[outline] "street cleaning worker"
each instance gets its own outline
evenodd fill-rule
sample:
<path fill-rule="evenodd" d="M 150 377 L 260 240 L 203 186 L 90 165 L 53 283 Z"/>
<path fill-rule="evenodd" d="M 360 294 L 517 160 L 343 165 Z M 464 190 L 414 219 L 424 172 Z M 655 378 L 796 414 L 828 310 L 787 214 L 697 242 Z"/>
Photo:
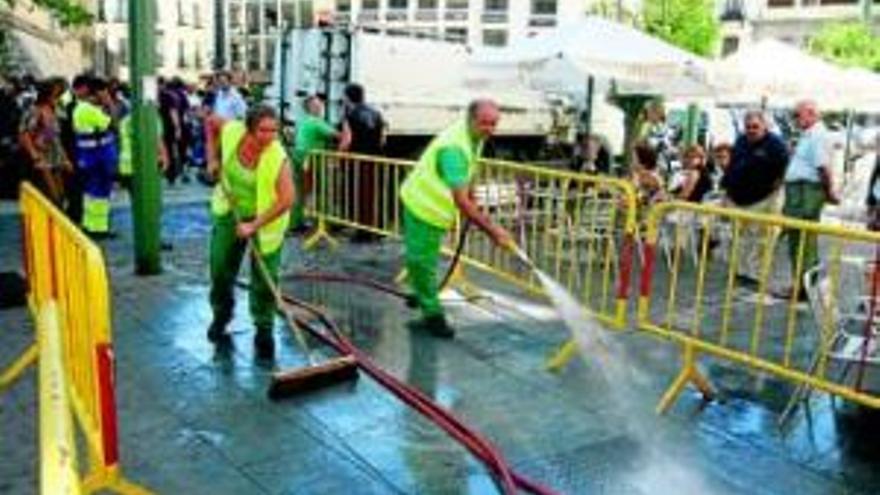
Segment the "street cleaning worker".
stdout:
<path fill-rule="evenodd" d="M 77 102 L 73 112 L 73 122 L 77 167 L 83 178 L 83 205 L 82 228 L 90 236 L 97 239 L 107 238 L 112 235 L 109 228 L 110 218 L 110 200 L 113 183 L 118 164 L 118 145 L 111 117 L 108 110 L 112 105 L 107 83 L 99 78 L 90 78 L 88 96 Z"/>
<path fill-rule="evenodd" d="M 309 172 L 307 158 L 312 151 L 328 149 L 333 141 L 341 141 L 342 133 L 336 131 L 331 124 L 322 117 L 324 113 L 324 104 L 320 97 L 315 94 L 304 99 L 305 115 L 297 122 L 293 154 L 293 168 L 296 191 L 299 200 L 293 208 L 291 217 L 292 227 L 295 231 L 303 228 L 307 183 L 306 178 Z"/>
<path fill-rule="evenodd" d="M 507 248 L 514 246 L 511 236 L 506 230 L 495 224 L 482 212 L 474 199 L 472 182 L 475 177 L 484 142 L 494 133 L 500 116 L 497 104 L 490 100 L 475 100 L 469 105 L 466 118 L 450 126 L 433 139 L 421 156 L 415 169 L 403 183 L 400 196 L 404 206 L 404 236 L 406 267 L 410 284 L 423 315 L 422 321 L 418 324 L 436 336 L 450 338 L 454 336 L 454 330 L 447 324 L 439 298 L 436 271 L 443 237 L 454 225 L 459 212 L 491 237 L 497 245 Z"/>
<path fill-rule="evenodd" d="M 291 171 L 284 149 L 277 136 L 279 124 L 274 109 L 258 105 L 249 111 L 244 122 L 236 120 L 225 122 L 217 116 L 212 116 L 208 123 L 207 144 L 209 173 L 218 179 L 211 202 L 212 230 L 210 244 L 210 268 L 211 280 L 210 301 L 213 311 L 213 320 L 207 333 L 208 340 L 219 345 L 230 345 L 232 340 L 225 328 L 233 317 L 234 299 L 234 286 L 248 239 L 252 240 L 272 279 L 277 284 L 284 237 L 290 218 L 289 211 L 294 202 L 294 189 Z M 257 359 L 274 360 L 274 342 L 273 331 L 276 306 L 274 297 L 256 261 L 252 258 L 249 300 L 251 315 L 256 329 L 254 344 Z"/>
<path fill-rule="evenodd" d="M 133 190 L 132 186 L 133 166 L 132 123 L 133 112 L 129 111 L 120 119 L 119 126 L 119 144 L 120 148 L 118 173 L 121 185 L 131 194 Z M 158 139 L 158 154 L 160 171 L 163 173 L 168 169 L 169 161 L 169 155 L 162 139 Z M 161 120 L 156 118 L 157 137 L 162 135 L 162 127 Z"/>

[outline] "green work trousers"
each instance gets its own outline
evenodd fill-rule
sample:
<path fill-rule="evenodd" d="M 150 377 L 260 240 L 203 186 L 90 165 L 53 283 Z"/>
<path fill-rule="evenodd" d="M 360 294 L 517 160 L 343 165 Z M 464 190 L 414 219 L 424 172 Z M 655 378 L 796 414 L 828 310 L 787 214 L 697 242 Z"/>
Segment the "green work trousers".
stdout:
<path fill-rule="evenodd" d="M 436 273 L 442 242 L 446 232 L 442 229 L 429 224 L 421 220 L 405 208 L 404 219 L 404 237 L 406 265 L 408 281 L 422 311 L 425 318 L 444 314 L 439 298 L 439 290 Z"/>
<path fill-rule="evenodd" d="M 210 245 L 210 267 L 211 281 L 210 300 L 213 311 L 215 324 L 224 326 L 232 320 L 234 305 L 234 286 L 247 245 L 246 241 L 237 237 L 235 231 L 236 223 L 232 214 L 221 216 L 212 216 L 213 222 Z M 250 313 L 258 333 L 267 333 L 271 336 L 276 308 L 275 299 L 256 262 L 252 258 L 249 299 Z M 282 250 L 279 249 L 272 253 L 261 255 L 273 281 L 277 284 Z"/>
<path fill-rule="evenodd" d="M 794 182 L 785 184 L 785 200 L 783 210 L 784 216 L 811 221 L 819 221 L 825 200 L 825 194 L 821 184 L 810 182 Z M 818 243 L 816 235 L 808 234 L 804 236 L 804 251 L 801 272 L 797 273 L 797 261 L 802 236 L 799 230 L 788 230 L 787 235 L 792 278 L 799 278 L 805 272 L 819 263 Z"/>

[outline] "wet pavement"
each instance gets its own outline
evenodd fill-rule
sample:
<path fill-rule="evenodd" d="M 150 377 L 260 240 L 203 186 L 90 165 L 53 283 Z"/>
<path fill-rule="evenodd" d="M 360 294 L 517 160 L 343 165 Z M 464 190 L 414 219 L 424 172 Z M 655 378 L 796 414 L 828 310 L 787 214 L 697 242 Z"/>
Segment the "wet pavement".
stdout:
<path fill-rule="evenodd" d="M 391 372 L 435 398 L 494 442 L 519 472 L 562 493 L 587 494 L 867 494 L 880 492 L 880 418 L 816 392 L 782 430 L 776 424 L 792 387 L 770 377 L 749 375 L 733 365 L 704 361 L 709 376 L 722 390 L 722 400 L 707 405 L 689 390 L 667 416 L 655 417 L 652 409 L 677 370 L 679 349 L 638 331 L 615 333 L 634 380 L 607 382 L 594 355 L 574 362 L 558 376 L 543 371 L 544 359 L 566 339 L 567 331 L 546 306 L 478 273 L 473 277 L 486 297 L 470 303 L 453 293 L 448 304 L 450 319 L 459 332 L 455 341 L 438 340 L 407 328 L 406 322 L 417 315 L 396 299 L 359 287 L 284 280 L 285 291 L 325 307 L 358 344 Z M 159 276 L 140 278 L 133 275 L 128 215 L 122 210 L 114 212 L 114 225 L 124 235 L 104 244 L 111 271 L 122 463 L 126 476 L 163 494 L 311 494 L 340 493 L 477 494 L 498 492 L 485 468 L 437 427 L 410 410 L 362 373 L 360 381 L 275 403 L 265 398 L 270 371 L 254 364 L 246 296 L 240 292 L 233 329 L 236 348 L 231 356 L 219 355 L 203 336 L 208 324 L 206 248 L 209 228 L 206 205 L 182 203 L 167 207 L 162 235 L 175 246 L 164 254 L 165 271 Z M 0 493 L 35 494 L 37 477 L 34 372 L 0 398 Z M 287 274 L 317 269 L 391 281 L 401 265 L 398 244 L 350 245 L 304 253 L 293 238 L 283 267 Z M 0 363 L 7 363 L 33 338 L 30 323 L 23 310 L 0 311 Z M 17 218 L 7 214 L 0 216 L 0 261 L 4 268 L 19 265 Z M 279 367 L 303 365 L 304 358 L 279 322 Z"/>

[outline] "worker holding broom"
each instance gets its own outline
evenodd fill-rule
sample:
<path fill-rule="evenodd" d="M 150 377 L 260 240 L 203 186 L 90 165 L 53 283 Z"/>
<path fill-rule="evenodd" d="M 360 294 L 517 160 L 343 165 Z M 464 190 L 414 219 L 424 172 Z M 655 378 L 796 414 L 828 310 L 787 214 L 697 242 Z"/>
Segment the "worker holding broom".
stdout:
<path fill-rule="evenodd" d="M 206 123 L 208 163 L 208 173 L 217 180 L 211 203 L 212 229 L 210 245 L 210 267 L 211 281 L 210 300 L 213 311 L 213 320 L 207 332 L 208 339 L 219 345 L 231 345 L 231 338 L 225 329 L 232 318 L 234 304 L 233 291 L 240 264 L 249 244 L 253 251 L 249 299 L 251 315 L 256 329 L 254 338 L 255 356 L 261 360 L 273 361 L 275 349 L 273 332 L 276 303 L 271 287 L 265 277 L 269 277 L 274 286 L 277 282 L 284 237 L 290 218 L 289 212 L 294 202 L 294 189 L 291 171 L 284 149 L 277 136 L 279 123 L 274 110 L 262 105 L 249 111 L 244 122 L 238 120 L 224 121 L 215 115 Z"/>
<path fill-rule="evenodd" d="M 469 104 L 466 118 L 450 126 L 433 139 L 421 156 L 415 169 L 403 183 L 400 196 L 404 206 L 404 233 L 406 268 L 410 285 L 414 293 L 414 299 L 424 315 L 417 325 L 437 336 L 451 339 L 455 331 L 447 324 L 439 298 L 435 272 L 444 235 L 453 227 L 460 211 L 469 220 L 489 235 L 497 245 L 507 248 L 515 248 L 512 238 L 505 229 L 493 223 L 479 208 L 474 198 L 472 186 L 484 142 L 494 133 L 500 114 L 497 104 L 490 100 L 480 99 Z"/>

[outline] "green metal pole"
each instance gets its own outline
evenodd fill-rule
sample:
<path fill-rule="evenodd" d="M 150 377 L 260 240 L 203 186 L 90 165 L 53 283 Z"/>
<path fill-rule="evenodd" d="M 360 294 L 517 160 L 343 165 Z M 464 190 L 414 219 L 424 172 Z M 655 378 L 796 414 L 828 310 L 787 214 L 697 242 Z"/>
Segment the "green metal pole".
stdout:
<path fill-rule="evenodd" d="M 155 38 L 156 0 L 129 0 L 130 76 L 133 97 L 132 130 L 133 190 L 132 207 L 135 265 L 136 274 L 151 275 L 160 273 L 161 182 L 157 165 L 157 153 L 158 141 L 157 130 L 158 114 L 156 105 L 158 96 L 157 81 L 155 77 Z"/>
<path fill-rule="evenodd" d="M 698 138 L 698 134 L 699 116 L 700 114 L 698 105 L 692 103 L 688 105 L 685 128 L 684 141 L 688 146 L 696 143 Z"/>
<path fill-rule="evenodd" d="M 871 29 L 872 13 L 872 4 L 874 0 L 862 0 L 862 20 L 867 26 L 869 30 Z"/>

